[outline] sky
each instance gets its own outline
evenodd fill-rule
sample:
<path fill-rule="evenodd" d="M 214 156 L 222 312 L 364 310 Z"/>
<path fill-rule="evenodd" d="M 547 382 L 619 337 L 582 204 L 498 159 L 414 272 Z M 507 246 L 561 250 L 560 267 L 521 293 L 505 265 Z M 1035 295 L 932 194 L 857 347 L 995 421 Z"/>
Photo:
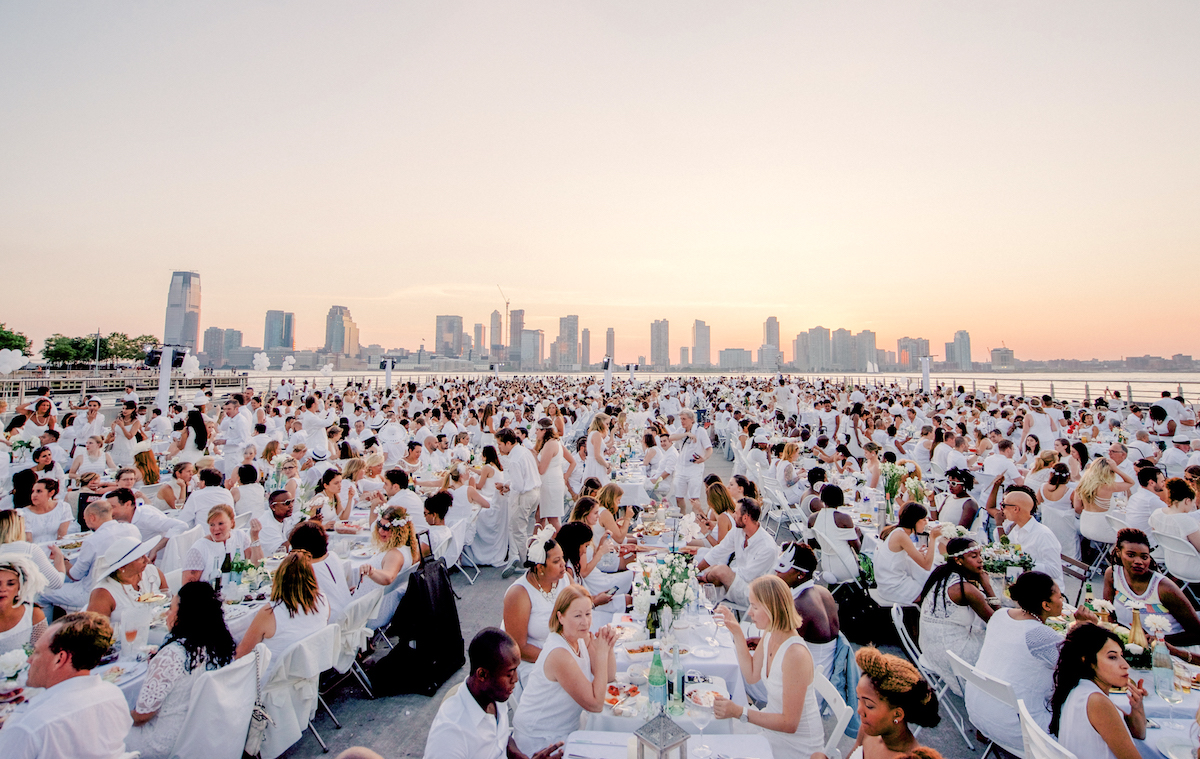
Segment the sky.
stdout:
<path fill-rule="evenodd" d="M 497 287 L 552 341 L 561 315 L 578 314 L 598 360 L 606 327 L 615 328 L 620 362 L 648 353 L 652 319 L 669 319 L 673 361 L 697 318 L 712 326 L 712 349 L 760 346 L 764 318 L 777 316 L 788 359 L 794 334 L 814 326 L 874 331 L 885 349 L 901 336 L 927 337 L 937 354 L 958 328 L 969 330 L 976 362 L 1004 343 L 1022 360 L 1200 352 L 1194 296 L 1200 235 L 1200 5 L 1193 2 L 666 2 L 368 2 L 342 3 L 7 3 L 0 5 L 0 256 L 7 281 L 0 320 L 40 342 L 51 333 L 161 333 L 171 270 L 199 270 L 203 285 L 201 325 L 242 329 L 247 345 L 261 345 L 265 310 L 295 311 L 298 348 L 320 346 L 330 304 L 349 306 L 365 345 L 432 346 L 436 314 L 461 314 L 467 330 L 505 305 Z"/>

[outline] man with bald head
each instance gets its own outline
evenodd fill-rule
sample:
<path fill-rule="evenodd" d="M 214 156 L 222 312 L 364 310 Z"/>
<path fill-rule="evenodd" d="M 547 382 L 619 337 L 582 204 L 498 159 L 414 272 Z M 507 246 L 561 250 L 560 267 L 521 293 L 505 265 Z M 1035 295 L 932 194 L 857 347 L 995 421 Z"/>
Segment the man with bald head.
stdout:
<path fill-rule="evenodd" d="M 997 536 L 1008 536 L 1011 543 L 1020 545 L 1021 549 L 1035 560 L 1034 569 L 1044 573 L 1055 579 L 1059 586 L 1063 588 L 1063 579 L 1061 559 L 1062 549 L 1061 544 L 1050 528 L 1031 517 L 1036 501 L 1033 491 L 1025 485 L 1015 485 L 1005 488 L 1000 498 L 1000 481 L 998 477 L 992 488 L 986 507 L 997 525 Z"/>

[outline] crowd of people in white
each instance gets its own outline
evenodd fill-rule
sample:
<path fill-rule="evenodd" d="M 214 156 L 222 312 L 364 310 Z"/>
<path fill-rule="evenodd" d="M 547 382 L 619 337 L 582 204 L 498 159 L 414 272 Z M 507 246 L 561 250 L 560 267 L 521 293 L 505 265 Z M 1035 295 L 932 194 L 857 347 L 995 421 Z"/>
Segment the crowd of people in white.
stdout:
<path fill-rule="evenodd" d="M 147 409 L 130 387 L 111 420 L 96 397 L 77 408 L 44 394 L 15 408 L 0 446 L 0 653 L 32 645 L 27 686 L 45 689 L 10 715 L 0 731 L 0 756 L 112 757 L 129 748 L 165 756 L 197 674 L 223 667 L 265 645 L 275 657 L 340 618 L 359 593 L 380 588 L 386 595 L 371 629 L 386 627 L 422 554 L 456 565 L 497 566 L 516 579 L 504 598 L 503 630 L 486 631 L 470 646 L 471 675 L 431 728 L 427 757 L 551 756 L 583 711 L 597 711 L 612 677 L 613 639 L 603 619 L 631 608 L 629 562 L 646 549 L 631 533 L 637 504 L 661 499 L 697 516 L 704 533 L 687 548 L 703 577 L 763 632 L 767 647 L 742 639 L 746 683 L 762 682 L 758 709 L 727 703 L 713 710 L 769 737 L 777 756 L 811 756 L 821 744 L 811 673 L 832 677 L 839 638 L 838 605 L 826 587 L 856 581 L 868 554 L 879 601 L 911 607 L 929 668 L 960 694 L 976 727 L 1002 746 L 1022 744 L 1016 715 L 958 681 L 946 652 L 1015 687 L 1043 727 L 1053 727 L 1067 748 L 1103 744 L 1123 759 L 1144 727 L 1137 684 L 1127 685 L 1134 711 L 1123 734 L 1087 707 L 1078 719 L 1075 690 L 1125 688 L 1120 668 L 1104 663 L 1111 640 L 1086 623 L 1066 636 L 1089 662 L 1063 694 L 1062 636 L 1043 623 L 1063 613 L 1064 557 L 1105 569 L 1103 597 L 1114 603 L 1118 623 L 1131 600 L 1171 619 L 1171 653 L 1191 662 L 1200 627 L 1192 601 L 1150 558 L 1164 534 L 1200 547 L 1196 409 L 1168 393 L 1151 404 L 1129 404 L 1116 393 L 1082 402 L 944 387 L 929 393 L 888 384 L 856 386 L 794 378 L 682 378 L 640 383 L 563 375 L 337 387 L 287 379 L 221 397 L 203 390 L 188 402 Z M 920 672 L 909 663 L 862 648 L 857 657 L 864 676 L 846 694 L 862 719 L 855 754 L 866 759 L 910 754 L 919 747 L 908 725 L 937 724 L 938 701 Z M 117 687 L 88 675 L 112 642 L 112 624 L 150 588 L 172 590 L 168 633 L 132 711 Z M 226 627 L 212 582 L 231 558 L 255 562 L 283 556 L 266 604 L 237 640 Z M 930 489 L 900 487 L 894 523 L 866 531 L 846 501 L 882 490 L 886 463 Z M 1022 547 L 1035 564 L 1007 589 L 1015 608 L 1003 607 L 981 560 L 981 547 L 1002 537 Z M 376 552 L 353 568 L 331 542 L 365 529 Z M 705 474 L 713 454 L 734 460 L 732 477 Z M 83 530 L 71 559 L 58 543 Z M 511 730 L 505 701 L 517 693 Z M 636 464 L 636 481 L 615 477 Z"/>

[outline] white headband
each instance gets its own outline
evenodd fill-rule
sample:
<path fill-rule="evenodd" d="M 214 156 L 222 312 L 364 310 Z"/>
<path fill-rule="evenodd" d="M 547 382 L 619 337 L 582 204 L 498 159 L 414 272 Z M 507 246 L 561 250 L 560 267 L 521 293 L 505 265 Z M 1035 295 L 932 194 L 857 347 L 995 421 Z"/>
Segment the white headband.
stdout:
<path fill-rule="evenodd" d="M 553 527 L 548 524 L 537 530 L 536 530 L 527 547 L 528 548 L 527 555 L 529 561 L 535 564 L 545 564 L 546 560 L 546 554 L 545 543 L 553 538 L 554 534 Z"/>

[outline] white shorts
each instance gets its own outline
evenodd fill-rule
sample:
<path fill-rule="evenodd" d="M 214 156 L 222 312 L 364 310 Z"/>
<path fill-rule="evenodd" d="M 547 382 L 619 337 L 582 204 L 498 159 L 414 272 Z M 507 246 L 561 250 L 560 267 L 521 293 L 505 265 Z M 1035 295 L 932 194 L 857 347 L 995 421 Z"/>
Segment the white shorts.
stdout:
<path fill-rule="evenodd" d="M 739 576 L 735 575 L 735 579 L 725 595 L 726 599 L 740 606 L 748 608 L 749 604 L 749 584 Z"/>
<path fill-rule="evenodd" d="M 674 494 L 676 498 L 684 498 L 694 500 L 700 500 L 704 495 L 703 471 L 693 475 L 685 475 L 677 472 L 674 477 Z"/>

